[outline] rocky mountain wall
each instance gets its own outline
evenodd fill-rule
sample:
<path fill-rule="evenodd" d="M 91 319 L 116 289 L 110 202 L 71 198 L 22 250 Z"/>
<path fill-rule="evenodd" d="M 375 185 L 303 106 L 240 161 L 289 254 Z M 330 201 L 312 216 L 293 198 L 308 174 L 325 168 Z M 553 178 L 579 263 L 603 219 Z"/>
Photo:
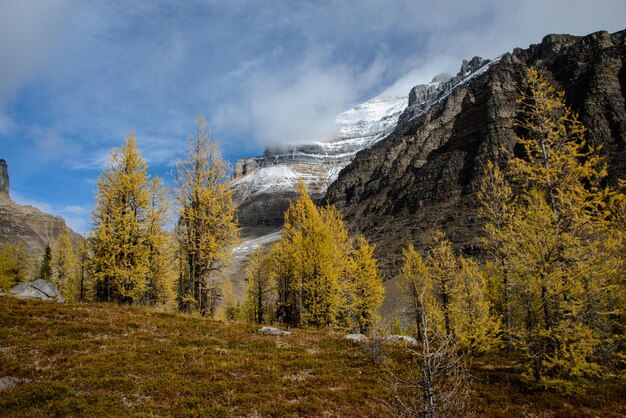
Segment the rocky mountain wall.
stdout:
<path fill-rule="evenodd" d="M 0 193 L 0 245 L 7 243 L 14 244 L 20 241 L 24 242 L 30 254 L 35 257 L 42 255 L 47 244 L 51 244 L 68 228 L 63 218 L 45 213 L 31 206 L 25 206 L 19 205 L 9 198 L 8 166 L 4 160 L 0 160 L 0 186 L 4 186 Z M 76 240 L 83 239 L 80 235 L 73 233 Z"/>
<path fill-rule="evenodd" d="M 566 35 L 549 35 L 539 44 L 507 53 L 452 89 L 424 112 L 419 110 L 419 99 L 400 116 L 397 128 L 388 136 L 371 147 L 358 153 L 352 162 L 340 172 L 338 178 L 328 189 L 326 200 L 340 208 L 353 231 L 363 233 L 377 245 L 377 252 L 383 272 L 389 277 L 394 276 L 400 267 L 402 249 L 411 243 L 424 247 L 435 229 L 444 229 L 457 247 L 471 253 L 479 250 L 481 230 L 475 195 L 486 160 L 504 160 L 503 150 L 512 150 L 516 142 L 515 122 L 519 86 L 530 66 L 538 67 L 560 88 L 565 90 L 567 103 L 577 111 L 589 131 L 587 135 L 590 142 L 603 145 L 602 152 L 608 161 L 610 181 L 626 177 L 626 30 L 616 33 L 598 32 L 582 37 Z"/>

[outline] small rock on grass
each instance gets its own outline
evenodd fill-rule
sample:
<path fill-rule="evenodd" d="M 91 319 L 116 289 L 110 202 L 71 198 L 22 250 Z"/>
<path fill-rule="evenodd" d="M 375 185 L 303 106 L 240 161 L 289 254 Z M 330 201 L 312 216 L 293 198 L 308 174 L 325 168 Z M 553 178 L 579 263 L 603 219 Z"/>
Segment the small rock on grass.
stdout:
<path fill-rule="evenodd" d="M 10 388 L 20 383 L 27 383 L 31 381 L 30 379 L 21 378 L 17 378 L 9 376 L 1 378 L 0 379 L 0 392 L 1 392 Z"/>
<path fill-rule="evenodd" d="M 282 336 L 287 336 L 291 335 L 291 332 L 285 331 L 278 328 L 272 327 L 263 327 L 258 330 L 261 334 L 267 335 Z"/>
<path fill-rule="evenodd" d="M 343 338 L 350 340 L 358 342 L 366 342 L 368 341 L 368 337 L 363 334 L 357 334 L 348 334 Z"/>
<path fill-rule="evenodd" d="M 404 342 L 410 345 L 416 345 L 418 344 L 416 339 L 412 337 L 404 335 L 396 335 L 392 334 L 387 337 L 386 340 L 390 342 Z"/>

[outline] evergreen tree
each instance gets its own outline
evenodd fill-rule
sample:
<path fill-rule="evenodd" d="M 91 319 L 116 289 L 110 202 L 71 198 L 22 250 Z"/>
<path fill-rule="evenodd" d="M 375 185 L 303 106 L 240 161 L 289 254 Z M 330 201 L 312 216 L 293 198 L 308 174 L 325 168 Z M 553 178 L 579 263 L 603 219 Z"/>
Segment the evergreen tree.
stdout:
<path fill-rule="evenodd" d="M 195 137 L 191 137 L 185 160 L 177 162 L 176 177 L 177 188 L 175 192 L 178 216 L 178 226 L 177 233 L 181 263 L 178 293 L 179 309 L 190 311 L 197 308 L 203 316 L 214 310 L 209 305 L 217 294 L 210 284 L 211 277 L 220 272 L 225 266 L 231 255 L 231 247 L 238 241 L 238 230 L 235 218 L 235 206 L 232 201 L 230 189 L 230 166 L 222 159 L 216 141 L 210 140 L 205 119 L 199 116 L 196 122 L 197 130 Z"/>
<path fill-rule="evenodd" d="M 43 257 L 40 265 L 39 272 L 39 278 L 48 281 L 52 281 L 52 275 L 51 260 L 52 256 L 51 248 L 48 243 L 45 248 Z"/>

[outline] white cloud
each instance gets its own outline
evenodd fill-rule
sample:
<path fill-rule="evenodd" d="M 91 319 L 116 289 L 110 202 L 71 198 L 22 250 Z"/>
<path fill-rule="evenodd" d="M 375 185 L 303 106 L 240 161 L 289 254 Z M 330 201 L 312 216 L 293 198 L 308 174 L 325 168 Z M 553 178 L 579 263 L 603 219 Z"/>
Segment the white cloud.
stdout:
<path fill-rule="evenodd" d="M 42 61 L 50 51 L 58 34 L 64 27 L 63 22 L 66 18 L 73 1 L 69 0 L 26 0 L 12 1 L 2 1 L 0 9 L 0 97 L 11 94 L 25 81 L 40 69 Z"/>

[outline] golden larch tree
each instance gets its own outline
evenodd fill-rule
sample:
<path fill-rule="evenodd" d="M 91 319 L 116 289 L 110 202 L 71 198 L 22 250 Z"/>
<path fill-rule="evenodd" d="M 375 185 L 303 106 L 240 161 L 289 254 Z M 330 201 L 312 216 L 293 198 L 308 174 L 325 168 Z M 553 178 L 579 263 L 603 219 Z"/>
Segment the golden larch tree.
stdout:
<path fill-rule="evenodd" d="M 89 241 L 92 258 L 91 263 L 96 288 L 95 297 L 100 300 L 128 303 L 139 303 L 145 295 L 151 273 L 151 247 L 156 241 L 152 235 L 155 231 L 151 229 L 153 225 L 152 215 L 154 210 L 151 196 L 155 188 L 160 187 L 160 180 L 156 179 L 151 180 L 147 172 L 147 166 L 137 147 L 135 135 L 131 132 L 122 147 L 113 151 L 107 169 L 102 172 L 98 182 L 95 207 L 92 213 L 93 235 Z"/>
<path fill-rule="evenodd" d="M 216 142 L 210 139 L 204 118 L 200 116 L 196 119 L 197 130 L 195 136 L 189 138 L 185 159 L 177 162 L 175 179 L 177 186 L 174 192 L 178 217 L 177 234 L 181 267 L 178 290 L 179 309 L 189 311 L 196 309 L 203 315 L 209 314 L 209 299 L 214 299 L 217 293 L 212 285 L 212 278 L 224 268 L 232 255 L 232 247 L 238 240 L 238 229 L 235 217 L 236 208 L 233 203 L 230 189 L 231 169 L 228 163 L 222 159 Z"/>

